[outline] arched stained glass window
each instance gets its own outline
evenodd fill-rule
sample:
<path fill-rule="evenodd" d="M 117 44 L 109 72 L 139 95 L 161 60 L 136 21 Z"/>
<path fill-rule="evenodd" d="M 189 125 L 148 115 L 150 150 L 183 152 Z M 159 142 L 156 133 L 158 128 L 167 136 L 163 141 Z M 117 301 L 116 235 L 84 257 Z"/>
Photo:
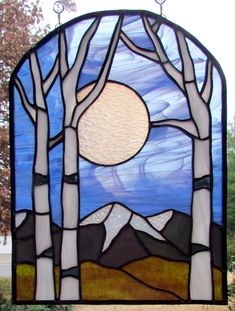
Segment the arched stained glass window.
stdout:
<path fill-rule="evenodd" d="M 110 11 L 90 14 L 77 18 L 55 30 L 25 55 L 11 77 L 11 118 L 13 218 L 13 290 L 15 302 L 118 303 L 226 303 L 225 226 L 226 178 L 225 174 L 226 100 L 225 80 L 218 62 L 194 37 L 178 26 L 158 15 L 143 11 Z"/>

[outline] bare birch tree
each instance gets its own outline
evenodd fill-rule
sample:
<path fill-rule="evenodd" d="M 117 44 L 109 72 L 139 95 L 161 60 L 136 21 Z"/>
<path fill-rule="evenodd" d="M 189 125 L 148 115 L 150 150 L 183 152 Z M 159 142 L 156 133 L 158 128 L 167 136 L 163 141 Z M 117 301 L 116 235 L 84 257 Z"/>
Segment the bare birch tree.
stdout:
<path fill-rule="evenodd" d="M 175 35 L 182 65 L 182 71 L 178 70 L 170 61 L 165 50 L 158 33 L 161 23 L 156 23 L 152 26 L 147 16 L 142 16 L 143 22 L 147 34 L 152 42 L 154 47 L 154 51 L 149 51 L 138 46 L 122 31 L 121 38 L 124 44 L 132 51 L 162 66 L 164 71 L 175 83 L 183 93 L 187 100 L 190 113 L 190 118 L 187 120 L 168 120 L 152 122 L 152 127 L 167 126 L 171 126 L 177 128 L 182 131 L 192 139 L 193 145 L 193 150 L 192 154 L 193 162 L 193 183 L 192 206 L 192 229 L 191 246 L 192 250 L 190 274 L 190 299 L 195 300 L 213 300 L 213 289 L 210 242 L 212 198 L 211 199 L 212 183 L 211 144 L 211 120 L 209 107 L 213 89 L 213 80 L 212 76 L 213 70 L 213 65 L 211 60 L 207 58 L 206 72 L 202 89 L 199 91 L 197 84 L 193 59 L 190 53 L 185 35 L 181 30 L 175 29 Z"/>
<path fill-rule="evenodd" d="M 30 103 L 27 96 L 23 84 L 17 76 L 15 79 L 15 84 L 19 93 L 23 107 L 30 118 L 35 128 L 35 149 L 32 178 L 32 187 L 33 207 L 35 218 L 35 237 L 36 259 L 36 279 L 35 300 L 55 300 L 55 290 L 52 235 L 51 224 L 51 211 L 49 189 L 49 120 L 46 100 L 46 96 L 49 90 L 55 81 L 58 71 L 59 65 L 58 58 L 56 58 L 52 68 L 45 79 L 43 81 L 36 52 L 32 51 L 29 55 L 29 59 L 34 90 L 34 103 Z M 53 141 L 50 147 L 53 148 Z"/>
<path fill-rule="evenodd" d="M 61 279 L 60 300 L 77 300 L 80 298 L 79 275 L 78 233 L 79 227 L 79 191 L 78 168 L 79 145 L 78 130 L 78 124 L 82 115 L 89 106 L 93 104 L 104 88 L 112 63 L 119 39 L 123 17 L 118 18 L 108 49 L 107 54 L 95 85 L 89 94 L 79 103 L 77 99 L 77 85 L 79 77 L 88 53 L 90 43 L 98 28 L 101 19 L 98 16 L 92 23 L 84 35 L 80 43 L 73 65 L 69 69 L 68 62 L 68 55 L 65 31 L 61 31 L 59 37 L 59 44 L 60 54 L 59 58 L 60 66 L 60 71 L 64 109 L 64 124 L 63 141 L 64 145 L 63 166 L 62 195 L 63 227 L 61 257 Z M 57 139 L 61 139 L 60 134 Z"/>

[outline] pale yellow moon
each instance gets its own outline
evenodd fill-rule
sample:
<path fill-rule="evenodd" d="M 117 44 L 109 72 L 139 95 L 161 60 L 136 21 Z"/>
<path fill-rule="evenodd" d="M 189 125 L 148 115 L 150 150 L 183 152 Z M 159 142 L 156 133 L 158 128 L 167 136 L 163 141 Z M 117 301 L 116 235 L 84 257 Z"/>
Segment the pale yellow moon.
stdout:
<path fill-rule="evenodd" d="M 79 147 L 80 155 L 92 162 L 101 165 L 116 165 L 128 160 L 137 154 L 144 145 L 149 132 L 149 116 L 144 101 L 128 86 L 115 82 L 107 82 L 101 94 L 96 100 L 85 112 L 79 121 L 78 127 Z M 95 85 L 93 84 L 84 88 L 78 93 L 77 98 L 80 103 L 86 97 Z"/>

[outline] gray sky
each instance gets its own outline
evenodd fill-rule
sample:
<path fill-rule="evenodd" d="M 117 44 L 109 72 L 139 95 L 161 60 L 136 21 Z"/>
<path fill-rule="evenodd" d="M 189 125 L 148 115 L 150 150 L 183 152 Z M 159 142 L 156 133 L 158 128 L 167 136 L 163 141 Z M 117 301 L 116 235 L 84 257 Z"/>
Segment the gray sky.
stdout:
<path fill-rule="evenodd" d="M 227 82 L 228 104 L 228 120 L 231 120 L 235 114 L 235 85 L 233 76 L 235 71 L 235 34 L 234 36 L 235 22 L 234 14 L 235 12 L 235 2 L 232 0 L 166 0 L 163 6 L 163 14 L 171 21 L 182 27 L 196 37 L 215 57 L 219 62 L 225 74 Z M 160 11 L 160 6 L 153 0 L 88 0 L 82 1 L 76 0 L 77 8 L 77 12 L 68 13 L 64 11 L 61 16 L 61 22 L 63 23 L 75 17 L 86 13 L 105 10 L 126 9 L 139 9 L 151 11 L 158 14 Z M 57 16 L 53 10 L 53 5 L 55 1 L 41 0 L 46 20 L 54 27 L 58 23 Z"/>

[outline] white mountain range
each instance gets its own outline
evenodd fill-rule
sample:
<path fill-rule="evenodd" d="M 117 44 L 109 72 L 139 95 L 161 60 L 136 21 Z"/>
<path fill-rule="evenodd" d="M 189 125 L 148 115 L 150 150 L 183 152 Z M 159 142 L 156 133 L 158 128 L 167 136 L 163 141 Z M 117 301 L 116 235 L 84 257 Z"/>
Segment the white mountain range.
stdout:
<path fill-rule="evenodd" d="M 80 223 L 80 226 L 84 226 L 94 224 L 99 224 L 103 223 L 105 227 L 106 232 L 105 239 L 103 246 L 102 252 L 106 251 L 109 247 L 111 243 L 125 225 L 129 224 L 131 226 L 136 230 L 144 232 L 148 234 L 158 240 L 165 241 L 167 240 L 162 236 L 161 232 L 172 217 L 174 212 L 171 210 L 157 214 L 153 216 L 148 217 L 144 217 L 138 214 L 133 212 L 123 205 L 119 203 L 111 203 L 97 210 L 83 219 Z M 15 223 L 18 228 L 26 217 L 27 213 L 25 211 L 16 213 Z"/>
<path fill-rule="evenodd" d="M 94 224 L 99 224 L 103 223 L 106 231 L 106 235 L 103 247 L 102 252 L 106 251 L 109 247 L 114 238 L 115 238 L 123 227 L 128 224 L 136 230 L 144 232 L 150 235 L 158 240 L 165 241 L 165 239 L 160 232 L 166 225 L 173 216 L 173 211 L 168 211 L 152 216 L 146 218 L 135 213 L 131 211 L 126 207 L 119 203 L 113 203 L 105 206 L 94 212 L 81 221 L 80 226 L 84 226 Z"/>

